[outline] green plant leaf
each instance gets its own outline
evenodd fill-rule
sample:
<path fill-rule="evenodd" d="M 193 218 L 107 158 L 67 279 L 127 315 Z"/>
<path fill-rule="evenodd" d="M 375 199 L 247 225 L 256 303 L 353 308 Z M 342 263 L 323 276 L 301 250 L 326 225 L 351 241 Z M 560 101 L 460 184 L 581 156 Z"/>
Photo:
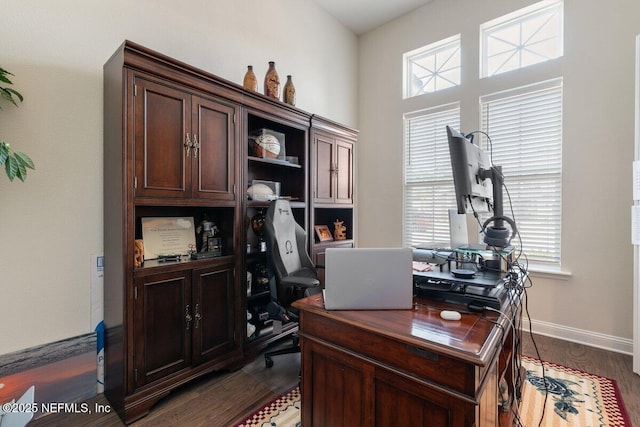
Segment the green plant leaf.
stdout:
<path fill-rule="evenodd" d="M 6 173 L 10 181 L 13 181 L 16 176 L 24 182 L 27 176 L 27 169 L 35 169 L 35 165 L 29 156 L 20 152 L 14 152 L 9 144 L 0 140 L 0 165 L 4 164 Z M 0 100 L 3 98 L 17 107 L 19 102 L 23 102 L 23 96 L 16 90 L 12 88 L 0 86 Z M 0 84 L 13 84 L 8 76 L 14 75 L 6 70 L 0 67 Z M 0 104 L 0 111 L 2 107 Z"/>
<path fill-rule="evenodd" d="M 13 181 L 15 177 L 18 172 L 18 163 L 16 159 L 12 156 L 9 156 L 6 160 L 5 165 L 6 173 L 10 181 Z"/>
<path fill-rule="evenodd" d="M 5 99 L 12 103 L 13 105 L 18 106 L 18 104 L 14 98 L 12 92 L 16 92 L 15 91 L 9 88 L 0 88 L 0 93 L 4 99 Z M 20 94 L 19 98 L 21 102 L 22 96 Z"/>
<path fill-rule="evenodd" d="M 14 95 L 22 102 L 24 98 L 23 97 L 19 92 L 11 88 L 4 88 L 4 90 L 8 92 L 13 94 Z"/>
<path fill-rule="evenodd" d="M 26 167 L 19 161 L 17 157 L 13 156 L 16 161 L 17 167 L 16 176 L 23 182 L 25 181 L 27 173 Z"/>
<path fill-rule="evenodd" d="M 27 168 L 34 169 L 35 171 L 35 166 L 31 158 L 27 155 L 21 152 L 14 152 L 14 157 L 18 160 L 20 164 Z"/>
<path fill-rule="evenodd" d="M 5 76 L 9 75 L 13 75 L 13 74 L 6 70 L 0 67 L 0 81 L 10 84 L 12 84 L 12 83 L 8 77 Z"/>
<path fill-rule="evenodd" d="M 0 142 L 0 165 L 4 164 L 6 160 L 9 155 L 9 148 L 7 144 L 3 142 Z"/>

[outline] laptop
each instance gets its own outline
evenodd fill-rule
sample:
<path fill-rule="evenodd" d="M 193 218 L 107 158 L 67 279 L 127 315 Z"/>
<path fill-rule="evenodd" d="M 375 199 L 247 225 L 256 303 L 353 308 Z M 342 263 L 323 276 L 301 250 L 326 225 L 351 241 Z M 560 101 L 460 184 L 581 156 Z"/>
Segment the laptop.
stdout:
<path fill-rule="evenodd" d="M 325 254 L 325 280 L 324 301 L 326 310 L 354 310 L 409 309 L 413 308 L 413 279 L 412 270 L 413 252 L 411 248 L 327 248 Z"/>

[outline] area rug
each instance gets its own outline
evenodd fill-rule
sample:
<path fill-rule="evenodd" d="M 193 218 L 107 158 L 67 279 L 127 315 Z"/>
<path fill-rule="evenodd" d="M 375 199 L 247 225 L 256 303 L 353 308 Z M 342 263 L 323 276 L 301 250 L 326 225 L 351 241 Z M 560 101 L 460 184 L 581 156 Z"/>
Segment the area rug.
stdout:
<path fill-rule="evenodd" d="M 288 392 L 278 397 L 262 407 L 251 415 L 243 422 L 234 427 L 297 427 L 301 425 L 300 416 L 300 391 L 298 387 L 295 387 Z"/>
<path fill-rule="evenodd" d="M 522 365 L 526 371 L 526 377 L 519 414 L 522 425 L 552 427 L 558 426 L 595 427 L 632 427 L 618 388 L 614 380 L 548 362 L 544 362 L 522 355 Z M 544 416 L 540 424 L 543 406 Z"/>
<path fill-rule="evenodd" d="M 547 362 L 543 362 L 526 356 L 522 356 L 522 365 L 526 374 L 518 417 L 522 426 L 531 427 L 539 426 L 544 427 L 632 427 L 615 381 L 578 370 Z M 300 427 L 300 390 L 295 388 L 273 400 L 251 415 L 235 427 Z M 544 381 L 542 373 L 544 365 Z M 544 417 L 541 418 L 544 409 Z"/>

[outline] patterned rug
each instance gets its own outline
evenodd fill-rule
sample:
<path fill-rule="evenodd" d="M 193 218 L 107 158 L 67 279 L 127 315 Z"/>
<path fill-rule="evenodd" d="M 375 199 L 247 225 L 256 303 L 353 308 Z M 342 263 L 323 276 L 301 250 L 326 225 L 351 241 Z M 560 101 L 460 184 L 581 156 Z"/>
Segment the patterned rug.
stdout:
<path fill-rule="evenodd" d="M 545 381 L 542 377 L 542 369 L 540 361 L 523 355 L 522 365 L 526 371 L 526 376 L 519 413 L 520 425 L 530 427 L 539 425 L 543 407 L 545 412 L 540 427 L 632 427 L 615 381 L 578 370 L 547 362 L 543 363 Z M 296 387 L 287 393 L 283 394 L 252 414 L 235 427 L 300 427 L 300 390 Z M 545 404 L 545 394 L 548 390 L 548 395 Z"/>
<path fill-rule="evenodd" d="M 523 355 L 522 364 L 526 371 L 526 378 L 519 415 L 524 426 L 538 426 L 543 406 L 545 407 L 544 416 L 541 426 L 548 427 L 562 426 L 625 427 L 632 427 L 615 380 L 610 379 L 545 361 L 542 365 L 538 360 Z M 548 392 L 547 397 L 545 405 L 545 392 Z M 542 373 L 544 366 L 544 381 Z"/>
<path fill-rule="evenodd" d="M 252 414 L 243 422 L 234 427 L 297 427 L 301 425 L 300 416 L 300 391 L 298 387 L 294 387 L 293 389 L 273 400 Z"/>

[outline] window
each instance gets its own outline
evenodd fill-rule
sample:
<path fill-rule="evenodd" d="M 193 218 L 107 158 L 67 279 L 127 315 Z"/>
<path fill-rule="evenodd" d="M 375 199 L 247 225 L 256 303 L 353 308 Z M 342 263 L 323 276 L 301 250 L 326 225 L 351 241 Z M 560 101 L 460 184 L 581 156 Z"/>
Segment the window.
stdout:
<path fill-rule="evenodd" d="M 460 59 L 460 34 L 452 37 L 403 54 L 404 74 L 404 99 L 430 92 L 433 92 L 459 85 L 461 64 Z"/>
<path fill-rule="evenodd" d="M 563 52 L 563 2 L 555 1 L 544 1 L 481 25 L 482 60 L 481 77 L 487 77 L 525 67 L 562 56 Z"/>
<path fill-rule="evenodd" d="M 491 21 L 478 24 L 480 43 L 475 39 L 458 35 L 403 55 L 404 98 L 425 94 L 407 104 L 414 110 L 417 101 L 424 109 L 404 114 L 404 178 L 403 245 L 415 245 L 427 242 L 449 242 L 448 209 L 456 207 L 455 196 L 445 126 L 449 125 L 465 133 L 480 129 L 488 134 L 493 144 L 487 146 L 488 138 L 475 134 L 476 139 L 491 156 L 494 164 L 502 166 L 506 187 L 503 210 L 504 214 L 515 219 L 522 237 L 522 249 L 531 263 L 554 270 L 561 267 L 562 164 L 562 67 L 545 66 L 544 62 L 557 57 L 560 66 L 563 53 L 563 0 L 544 0 Z M 470 66 L 480 68 L 481 73 L 475 81 L 472 74 L 467 75 L 462 90 L 448 91 L 432 96 L 430 92 L 461 84 L 461 49 L 478 50 L 478 62 Z M 516 69 L 521 87 L 513 88 L 512 79 L 500 74 Z M 540 74 L 547 80 L 550 74 L 558 78 L 541 82 Z M 431 108 L 436 103 L 443 106 Z"/>
<path fill-rule="evenodd" d="M 449 242 L 448 209 L 456 206 L 446 130 L 446 124 L 458 128 L 460 121 L 460 109 L 458 103 L 438 107 L 404 115 L 404 130 L 405 134 L 404 153 L 405 164 L 404 171 L 404 231 L 403 240 L 405 245 L 416 245 L 428 242 Z"/>
<path fill-rule="evenodd" d="M 509 197 L 513 205 L 513 216 L 519 228 L 525 253 L 531 262 L 560 265 L 562 150 L 562 78 L 549 81 L 492 95 L 484 96 L 480 98 L 482 127 L 491 139 L 491 145 L 484 148 L 491 154 L 493 163 L 502 167 L 508 194 L 504 191 L 504 214 L 511 217 Z M 488 143 L 485 137 L 483 143 Z"/>

